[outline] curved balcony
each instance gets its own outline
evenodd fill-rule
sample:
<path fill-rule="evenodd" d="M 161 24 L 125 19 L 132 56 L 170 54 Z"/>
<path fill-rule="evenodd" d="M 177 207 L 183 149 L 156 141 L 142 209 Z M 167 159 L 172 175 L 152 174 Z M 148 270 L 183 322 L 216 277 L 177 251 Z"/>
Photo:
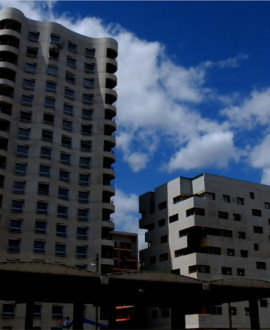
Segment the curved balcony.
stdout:
<path fill-rule="evenodd" d="M 1 118 L 4 118 L 10 116 L 12 113 L 12 104 L 9 102 L 4 102 L 6 101 L 2 99 L 6 97 L 4 97 L 0 95 L 0 112 Z"/>
<path fill-rule="evenodd" d="M 0 30 L 10 30 L 15 31 L 19 33 L 21 32 L 21 23 L 13 19 L 4 19 L 0 21 Z"/>
<path fill-rule="evenodd" d="M 112 48 L 107 48 L 107 57 L 112 59 L 116 59 L 118 55 L 118 53 L 116 49 Z"/>
<path fill-rule="evenodd" d="M 114 74 L 117 70 L 118 65 L 116 61 L 117 60 L 111 59 L 108 58 L 107 60 L 106 67 L 106 72 L 112 74 Z"/>
<path fill-rule="evenodd" d="M 117 131 L 116 130 L 116 125 L 115 121 L 106 119 L 105 118 L 104 134 L 105 135 L 107 135 L 111 136 L 113 132 Z"/>
<path fill-rule="evenodd" d="M 2 101 L 7 103 L 11 102 L 12 97 L 13 99 L 13 94 L 14 90 L 13 87 L 12 87 L 7 84 L 2 84 L 0 79 L 0 104 L 1 102 Z"/>
<path fill-rule="evenodd" d="M 112 105 L 108 105 L 107 103 L 105 110 L 105 119 L 112 120 L 116 115 L 116 107 Z"/>
<path fill-rule="evenodd" d="M 17 64 L 17 55 L 12 52 L 6 51 L 0 51 L 0 64 L 1 68 L 3 66 L 7 67 L 11 69 L 15 69 Z"/>
<path fill-rule="evenodd" d="M 106 88 L 105 91 L 105 104 L 113 105 L 117 100 L 118 96 L 117 97 L 117 92 L 111 89 Z"/>
<path fill-rule="evenodd" d="M 1 156 L 5 156 L 7 155 L 8 145 L 8 138 L 6 137 L 2 137 L 0 134 L 0 154 Z"/>
<path fill-rule="evenodd" d="M 102 220 L 102 228 L 105 228 L 110 230 L 110 231 L 114 230 L 115 225 L 114 224 L 112 221 L 108 220 Z"/>
<path fill-rule="evenodd" d="M 4 172 L 4 171 L 6 168 L 6 159 L 7 161 L 6 157 L 2 156 L 0 156 L 0 172 Z"/>
<path fill-rule="evenodd" d="M 107 211 L 111 211 L 109 212 L 113 213 L 115 212 L 115 208 L 114 204 L 109 202 L 105 202 L 103 201 L 102 205 L 102 209 L 106 210 Z"/>
<path fill-rule="evenodd" d="M 110 247 L 114 247 L 114 241 L 111 239 L 102 239 L 101 242 L 102 246 Z"/>
<path fill-rule="evenodd" d="M 105 88 L 107 88 L 112 89 L 116 87 L 117 83 L 117 79 L 116 75 L 107 73 L 106 76 L 106 81 Z"/>
<path fill-rule="evenodd" d="M 8 34 L 8 36 L 6 33 L 4 34 L 3 35 L 1 30 L 0 33 L 0 46 L 9 46 L 17 49 L 19 48 L 19 44 L 20 42 L 19 38 L 13 35 Z M 1 49 L 0 47 L 0 50 L 4 50 L 5 49 Z"/>

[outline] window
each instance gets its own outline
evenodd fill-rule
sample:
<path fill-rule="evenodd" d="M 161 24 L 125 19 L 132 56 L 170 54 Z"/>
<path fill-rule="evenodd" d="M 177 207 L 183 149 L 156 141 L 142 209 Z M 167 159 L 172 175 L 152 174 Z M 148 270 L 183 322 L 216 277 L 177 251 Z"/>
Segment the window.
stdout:
<path fill-rule="evenodd" d="M 64 92 L 64 96 L 69 99 L 72 99 L 72 101 L 75 97 L 75 91 L 71 89 L 66 87 Z"/>
<path fill-rule="evenodd" d="M 94 73 L 95 69 L 95 64 L 93 63 L 85 63 L 84 65 L 84 69 L 86 73 Z"/>
<path fill-rule="evenodd" d="M 35 223 L 35 233 L 44 234 L 46 234 L 47 230 L 47 222 L 45 221 L 40 220 L 36 220 Z"/>
<path fill-rule="evenodd" d="M 181 202 L 182 198 L 180 194 L 179 196 L 174 197 L 173 200 L 173 204 L 177 204 L 177 203 Z"/>
<path fill-rule="evenodd" d="M 270 203 L 268 202 L 263 203 L 265 204 L 265 208 L 268 209 L 270 209 Z"/>
<path fill-rule="evenodd" d="M 69 171 L 64 170 L 60 170 L 59 175 L 59 179 L 62 181 L 69 182 L 69 175 L 70 175 Z"/>
<path fill-rule="evenodd" d="M 71 137 L 64 135 L 62 135 L 62 142 L 61 142 L 63 147 L 70 148 L 72 147 L 72 141 Z"/>
<path fill-rule="evenodd" d="M 92 58 L 95 57 L 95 49 L 93 48 L 86 48 L 85 51 L 85 56 Z"/>
<path fill-rule="evenodd" d="M 246 233 L 241 231 L 239 231 L 238 234 L 238 238 L 241 239 L 246 239 Z"/>
<path fill-rule="evenodd" d="M 178 221 L 178 214 L 175 214 L 169 217 L 169 223 L 172 223 Z"/>
<path fill-rule="evenodd" d="M 12 200 L 11 209 L 11 211 L 17 213 L 21 213 L 23 212 L 24 202 L 23 200 Z"/>
<path fill-rule="evenodd" d="M 88 227 L 77 227 L 77 239 L 87 239 L 88 237 Z"/>
<path fill-rule="evenodd" d="M 48 55 L 49 59 L 56 60 L 58 60 L 60 52 L 59 49 L 54 48 L 50 48 L 49 50 L 49 54 Z"/>
<path fill-rule="evenodd" d="M 81 258 L 86 258 L 87 256 L 87 248 L 89 247 L 85 246 L 77 246 L 76 249 L 76 257 Z"/>
<path fill-rule="evenodd" d="M 237 204 L 240 205 L 244 205 L 244 198 L 238 197 L 237 198 Z"/>
<path fill-rule="evenodd" d="M 33 90 L 35 86 L 35 80 L 33 79 L 24 79 L 23 82 L 23 87 L 24 89 Z"/>
<path fill-rule="evenodd" d="M 228 212 L 219 211 L 218 214 L 218 218 L 223 219 L 228 219 L 229 217 L 229 216 Z"/>
<path fill-rule="evenodd" d="M 225 275 L 232 275 L 232 268 L 230 267 L 222 267 L 222 274 Z"/>
<path fill-rule="evenodd" d="M 32 106 L 33 104 L 33 95 L 22 95 L 21 103 L 26 106 Z"/>
<path fill-rule="evenodd" d="M 251 199 L 255 199 L 255 193 L 254 192 L 250 192 L 249 194 Z"/>
<path fill-rule="evenodd" d="M 266 263 L 264 262 L 256 262 L 256 268 L 262 270 L 266 270 Z"/>
<path fill-rule="evenodd" d="M 68 41 L 68 50 L 72 52 L 77 53 L 77 45 L 74 43 L 70 41 Z"/>
<path fill-rule="evenodd" d="M 50 37 L 50 43 L 51 43 L 55 44 L 60 45 L 61 41 L 61 39 L 59 35 L 55 34 L 51 34 Z"/>
<path fill-rule="evenodd" d="M 83 82 L 83 86 L 86 88 L 94 88 L 94 79 L 92 79 L 84 78 Z"/>
<path fill-rule="evenodd" d="M 160 254 L 159 257 L 159 261 L 162 262 L 169 260 L 168 259 L 168 253 L 162 253 L 164 254 Z"/>
<path fill-rule="evenodd" d="M 22 232 L 22 219 L 10 219 L 9 230 L 11 232 L 15 232 L 19 233 Z"/>
<path fill-rule="evenodd" d="M 31 129 L 29 128 L 23 128 L 19 127 L 18 134 L 18 138 L 21 139 L 29 140 L 30 136 Z"/>
<path fill-rule="evenodd" d="M 92 104 L 93 102 L 93 95 L 91 94 L 83 94 L 82 98 L 82 102 L 86 104 Z"/>
<path fill-rule="evenodd" d="M 54 98 L 49 97 L 45 97 L 44 104 L 45 107 L 50 108 L 55 108 L 55 102 L 56 102 Z"/>
<path fill-rule="evenodd" d="M 82 109 L 82 117 L 83 119 L 87 119 L 92 120 L 93 116 L 93 110 L 91 109 Z"/>
<path fill-rule="evenodd" d="M 45 130 L 42 130 L 42 140 L 45 141 L 49 142 L 53 142 L 53 131 L 47 130 L 43 129 Z"/>
<path fill-rule="evenodd" d="M 259 251 L 259 244 L 258 243 L 254 243 L 253 245 L 254 251 Z"/>
<path fill-rule="evenodd" d="M 209 309 L 209 314 L 216 315 L 222 315 L 222 307 L 220 306 L 210 306 Z"/>
<path fill-rule="evenodd" d="M 36 240 L 35 242 L 34 240 L 34 245 L 33 249 L 34 253 L 44 254 L 45 252 L 45 241 Z"/>
<path fill-rule="evenodd" d="M 168 241 L 168 235 L 164 235 L 160 237 L 160 242 L 161 244 L 169 242 Z"/>
<path fill-rule="evenodd" d="M 78 196 L 78 201 L 81 203 L 88 203 L 89 201 L 89 192 L 87 191 L 79 191 Z"/>
<path fill-rule="evenodd" d="M 67 153 L 63 152 L 61 152 L 61 157 L 60 155 L 61 159 L 61 163 L 68 165 L 70 165 L 71 159 L 71 155 Z"/>
<path fill-rule="evenodd" d="M 167 207 L 167 202 L 165 201 L 158 204 L 158 209 L 161 210 L 168 208 Z"/>
<path fill-rule="evenodd" d="M 57 205 L 57 216 L 63 218 L 67 218 L 68 216 L 68 207 L 66 206 L 61 205 Z"/>
<path fill-rule="evenodd" d="M 48 212 L 48 203 L 44 201 L 37 201 L 36 212 L 39 214 L 47 214 Z"/>
<path fill-rule="evenodd" d="M 50 177 L 50 166 L 46 165 L 40 165 L 39 171 L 39 175 L 41 176 Z"/>
<path fill-rule="evenodd" d="M 56 243 L 55 246 L 55 254 L 58 256 L 65 256 L 66 254 L 66 245 L 61 243 Z"/>
<path fill-rule="evenodd" d="M 66 237 L 67 235 L 67 226 L 64 224 L 56 224 L 56 236 L 61 237 Z"/>
<path fill-rule="evenodd" d="M 53 305 L 52 308 L 52 318 L 55 319 L 63 319 L 63 306 L 55 305 Z"/>
<path fill-rule="evenodd" d="M 25 63 L 24 70 L 25 72 L 34 74 L 35 72 L 36 74 L 37 68 L 37 64 L 35 63 Z"/>
<path fill-rule="evenodd" d="M 241 268 L 237 268 L 237 275 L 240 276 L 245 276 L 245 269 Z"/>
<path fill-rule="evenodd" d="M 13 193 L 22 194 L 26 193 L 25 192 L 25 187 L 26 183 L 23 181 L 14 181 L 13 186 Z"/>
<path fill-rule="evenodd" d="M 91 152 L 91 148 L 93 146 L 91 145 L 91 141 L 89 141 L 81 140 L 81 151 L 84 151 Z"/>
<path fill-rule="evenodd" d="M 22 157 L 28 157 L 29 146 L 23 145 L 18 145 L 17 148 L 16 155 Z"/>
<path fill-rule="evenodd" d="M 61 187 L 59 187 L 58 190 L 58 197 L 62 199 L 68 200 L 69 198 L 69 189 Z"/>
<path fill-rule="evenodd" d="M 34 319 L 38 319 L 42 318 L 42 305 L 38 304 L 34 304 L 33 307 L 33 317 Z"/>
<path fill-rule="evenodd" d="M 80 157 L 80 159 L 79 164 L 81 168 L 90 168 L 91 160 L 91 158 L 89 157 Z"/>
<path fill-rule="evenodd" d="M 247 258 L 248 256 L 248 251 L 246 250 L 240 250 L 240 256 L 244 258 Z"/>
<path fill-rule="evenodd" d="M 20 121 L 22 122 L 26 122 L 30 123 L 31 122 L 32 112 L 26 111 L 21 111 L 20 114 Z"/>
<path fill-rule="evenodd" d="M 54 123 L 54 115 L 50 113 L 44 113 L 43 118 L 43 123 L 49 125 L 53 125 Z"/>
<path fill-rule="evenodd" d="M 89 209 L 78 209 L 77 216 L 78 220 L 81 221 L 88 221 L 89 215 Z"/>
<path fill-rule="evenodd" d="M 92 132 L 92 125 L 81 125 L 81 134 L 91 136 Z"/>
<path fill-rule="evenodd" d="M 37 57 L 38 55 L 38 47 L 30 47 L 28 46 L 26 51 L 26 55 L 32 57 Z"/>
<path fill-rule="evenodd" d="M 227 203 L 230 203 L 230 196 L 228 195 L 223 195 L 223 201 Z"/>
<path fill-rule="evenodd" d="M 49 195 L 49 184 L 47 183 L 39 182 L 38 185 L 38 194 L 43 195 Z"/>
<path fill-rule="evenodd" d="M 62 124 L 63 130 L 72 131 L 72 122 L 68 120 L 64 119 Z"/>
<path fill-rule="evenodd" d="M 26 163 L 16 163 L 15 166 L 15 171 L 14 169 L 15 174 L 20 175 L 26 175 L 27 165 Z"/>
<path fill-rule="evenodd" d="M 160 221 L 159 219 L 158 225 L 159 223 L 159 227 L 161 227 L 165 226 L 165 219 L 161 219 Z"/>
<path fill-rule="evenodd" d="M 8 252 L 17 253 L 21 252 L 20 251 L 20 247 L 21 243 L 20 239 L 8 239 Z"/>
<path fill-rule="evenodd" d="M 51 81 L 47 81 L 46 84 L 46 91 L 55 92 L 57 91 L 57 85 L 56 83 Z"/>
<path fill-rule="evenodd" d="M 66 81 L 70 83 L 74 84 L 76 79 L 74 74 L 71 73 L 67 71 L 66 74 Z"/>
<path fill-rule="evenodd" d="M 15 318 L 15 303 L 3 303 L 2 308 L 2 315 L 3 319 L 11 319 Z"/>
<path fill-rule="evenodd" d="M 262 213 L 261 214 L 261 210 L 257 209 L 252 209 L 252 215 L 255 216 L 261 217 Z"/>
<path fill-rule="evenodd" d="M 48 75 L 57 76 L 58 74 L 58 67 L 54 65 L 48 65 L 47 69 L 47 73 Z"/>
<path fill-rule="evenodd" d="M 204 209 L 198 208 L 192 208 L 187 210 L 186 211 L 186 216 L 188 217 L 193 215 L 197 215 L 204 216 L 205 214 L 205 213 Z"/>
<path fill-rule="evenodd" d="M 76 60 L 73 58 L 68 56 L 67 59 L 67 60 L 66 64 L 71 67 L 75 68 L 76 66 Z"/>
<path fill-rule="evenodd" d="M 233 220 L 236 221 L 241 221 L 241 214 L 238 214 L 234 213 L 233 216 Z"/>
<path fill-rule="evenodd" d="M 67 103 L 64 103 L 64 109 L 63 109 L 65 114 L 69 115 L 73 115 L 73 106 Z"/>
<path fill-rule="evenodd" d="M 52 149 L 48 147 L 41 147 L 41 153 L 40 157 L 43 158 L 47 159 L 51 159 Z"/>
<path fill-rule="evenodd" d="M 89 185 L 89 183 L 90 175 L 88 174 L 79 174 L 79 184 L 84 185 Z"/>
<path fill-rule="evenodd" d="M 255 234 L 256 233 L 262 234 L 263 232 L 263 227 L 259 226 L 253 226 L 253 230 Z"/>
<path fill-rule="evenodd" d="M 189 273 L 196 273 L 194 272 L 203 273 L 210 273 L 210 266 L 208 265 L 191 265 L 193 266 L 189 266 Z"/>

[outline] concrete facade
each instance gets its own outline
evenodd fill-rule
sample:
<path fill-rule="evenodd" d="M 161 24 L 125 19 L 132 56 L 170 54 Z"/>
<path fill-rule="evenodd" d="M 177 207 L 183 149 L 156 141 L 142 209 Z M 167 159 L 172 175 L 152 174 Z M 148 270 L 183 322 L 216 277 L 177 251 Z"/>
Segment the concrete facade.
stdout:
<path fill-rule="evenodd" d="M 264 280 L 269 280 L 270 256 L 269 248 L 270 236 L 270 187 L 264 185 L 208 174 L 203 174 L 191 179 L 180 177 L 156 188 L 154 192 L 150 192 L 140 196 L 140 212 L 142 216 L 139 227 L 147 230 L 145 237 L 148 247 L 140 252 L 140 259 L 145 270 L 170 270 L 175 273 L 206 281 L 218 279 L 239 278 L 248 278 Z M 247 301 L 219 306 L 204 306 L 202 314 L 186 316 L 186 328 L 204 328 L 245 327 L 249 328 L 249 309 Z M 265 299 L 260 301 L 261 328 L 269 328 L 269 300 Z M 157 312 L 153 313 L 157 320 Z M 169 312 L 165 316 L 170 317 Z"/>
<path fill-rule="evenodd" d="M 53 263 L 84 269 L 90 269 L 92 263 L 98 259 L 98 270 L 95 263 L 93 271 L 108 273 L 114 265 L 113 252 L 114 243 L 111 235 L 115 227 L 110 215 L 114 212 L 113 198 L 115 191 L 113 184 L 115 173 L 113 167 L 115 160 L 114 148 L 116 142 L 114 138 L 117 94 L 115 90 L 117 83 L 116 79 L 118 46 L 116 40 L 109 38 L 91 38 L 76 33 L 56 23 L 34 21 L 25 17 L 18 9 L 8 8 L 0 12 L 0 207 L 1 211 L 0 232 L 0 261 L 36 262 Z M 2 311 L 12 307 L 2 304 Z M 0 322 L 1 326 L 10 326 L 4 321 Z M 16 308 L 19 312 L 24 306 Z"/>

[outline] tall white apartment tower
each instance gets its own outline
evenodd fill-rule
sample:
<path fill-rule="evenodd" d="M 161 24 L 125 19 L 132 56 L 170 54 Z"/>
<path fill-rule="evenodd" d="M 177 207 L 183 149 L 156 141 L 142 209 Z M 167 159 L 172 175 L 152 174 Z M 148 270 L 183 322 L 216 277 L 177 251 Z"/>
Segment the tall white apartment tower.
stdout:
<path fill-rule="evenodd" d="M 17 9 L 9 8 L 1 11 L 0 16 L 0 207 L 1 211 L 0 228 L 0 261 L 33 261 L 62 264 L 86 269 L 91 261 L 99 258 L 99 272 L 106 273 L 114 264 L 112 257 L 113 242 L 110 233 L 115 228 L 110 216 L 114 211 L 113 198 L 115 191 L 113 185 L 115 174 L 112 165 L 115 161 L 114 151 L 115 143 L 114 133 L 116 129 L 115 123 L 117 95 L 115 89 L 117 82 L 115 74 L 117 67 L 117 42 L 110 38 L 91 38 L 76 33 L 56 23 L 34 21 L 27 18 Z"/>
<path fill-rule="evenodd" d="M 270 253 L 270 186 L 238 180 L 210 174 L 202 174 L 192 178 L 180 177 L 156 188 L 154 192 L 150 192 L 140 196 L 140 212 L 142 216 L 139 227 L 147 230 L 145 237 L 148 247 L 140 252 L 140 259 L 146 270 L 168 271 L 202 280 L 229 279 L 235 277 L 239 279 L 249 278 L 269 281 Z M 224 328 L 228 327 L 250 328 L 248 302 L 243 302 L 226 306 L 209 306 L 199 315 L 186 315 L 186 328 Z M 263 299 L 260 303 L 260 320 L 262 328 L 269 328 L 270 321 L 269 314 L 269 301 Z"/>

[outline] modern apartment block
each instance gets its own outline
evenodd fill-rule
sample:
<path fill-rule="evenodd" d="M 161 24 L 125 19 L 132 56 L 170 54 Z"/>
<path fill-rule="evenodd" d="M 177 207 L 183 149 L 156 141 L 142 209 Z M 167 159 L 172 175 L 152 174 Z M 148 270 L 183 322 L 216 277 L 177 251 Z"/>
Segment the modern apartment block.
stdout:
<path fill-rule="evenodd" d="M 18 10 L 10 8 L 2 11 L 0 15 L 0 202 L 1 210 L 0 233 L 0 261 L 16 260 L 21 261 L 42 261 L 50 263 L 60 263 L 81 268 L 87 268 L 90 260 L 99 255 L 100 273 L 106 273 L 114 264 L 112 253 L 114 245 L 110 233 L 115 228 L 110 215 L 115 211 L 112 201 L 115 191 L 113 184 L 115 173 L 112 165 L 115 161 L 114 151 L 115 143 L 114 133 L 116 129 L 114 118 L 116 114 L 115 102 L 117 98 L 115 88 L 117 81 L 115 74 L 117 67 L 117 42 L 109 38 L 91 38 L 80 35 L 56 23 L 34 21 L 27 18 Z"/>
<path fill-rule="evenodd" d="M 110 233 L 114 230 L 114 224 L 111 218 L 114 208 L 112 198 L 116 192 L 112 184 L 116 174 L 113 169 L 116 125 L 114 119 L 116 115 L 116 79 L 118 46 L 116 40 L 109 38 L 91 38 L 76 33 L 56 23 L 35 21 L 27 18 L 18 9 L 8 8 L 0 11 L 0 262 L 42 262 L 50 264 L 58 264 L 105 273 L 109 272 L 114 265 L 113 254 L 114 242 Z M 57 304 L 43 304 L 36 302 L 34 308 L 34 326 L 49 328 L 58 327 L 66 316 L 72 317 L 72 306 L 64 306 Z M 25 305 L 2 301 L 0 305 L 1 310 L 0 321 L 1 328 L 23 328 L 24 324 Z"/>
<path fill-rule="evenodd" d="M 145 237 L 148 247 L 140 252 L 140 259 L 145 270 L 151 270 L 168 271 L 202 280 L 208 280 L 236 278 L 249 278 L 269 281 L 270 257 L 270 186 L 208 174 L 202 174 L 192 178 L 180 177 L 156 188 L 154 192 L 149 192 L 141 196 L 139 200 L 141 217 L 140 222 L 140 228 L 147 230 Z M 186 315 L 186 328 L 250 328 L 248 302 L 237 303 L 225 304 L 221 306 L 206 306 L 199 315 Z M 269 314 L 269 300 L 260 300 L 260 322 L 262 328 L 269 328 L 270 321 Z M 157 321 L 161 325 L 160 316 L 155 308 L 150 315 L 153 326 Z M 165 317 L 170 318 L 168 310 Z"/>

